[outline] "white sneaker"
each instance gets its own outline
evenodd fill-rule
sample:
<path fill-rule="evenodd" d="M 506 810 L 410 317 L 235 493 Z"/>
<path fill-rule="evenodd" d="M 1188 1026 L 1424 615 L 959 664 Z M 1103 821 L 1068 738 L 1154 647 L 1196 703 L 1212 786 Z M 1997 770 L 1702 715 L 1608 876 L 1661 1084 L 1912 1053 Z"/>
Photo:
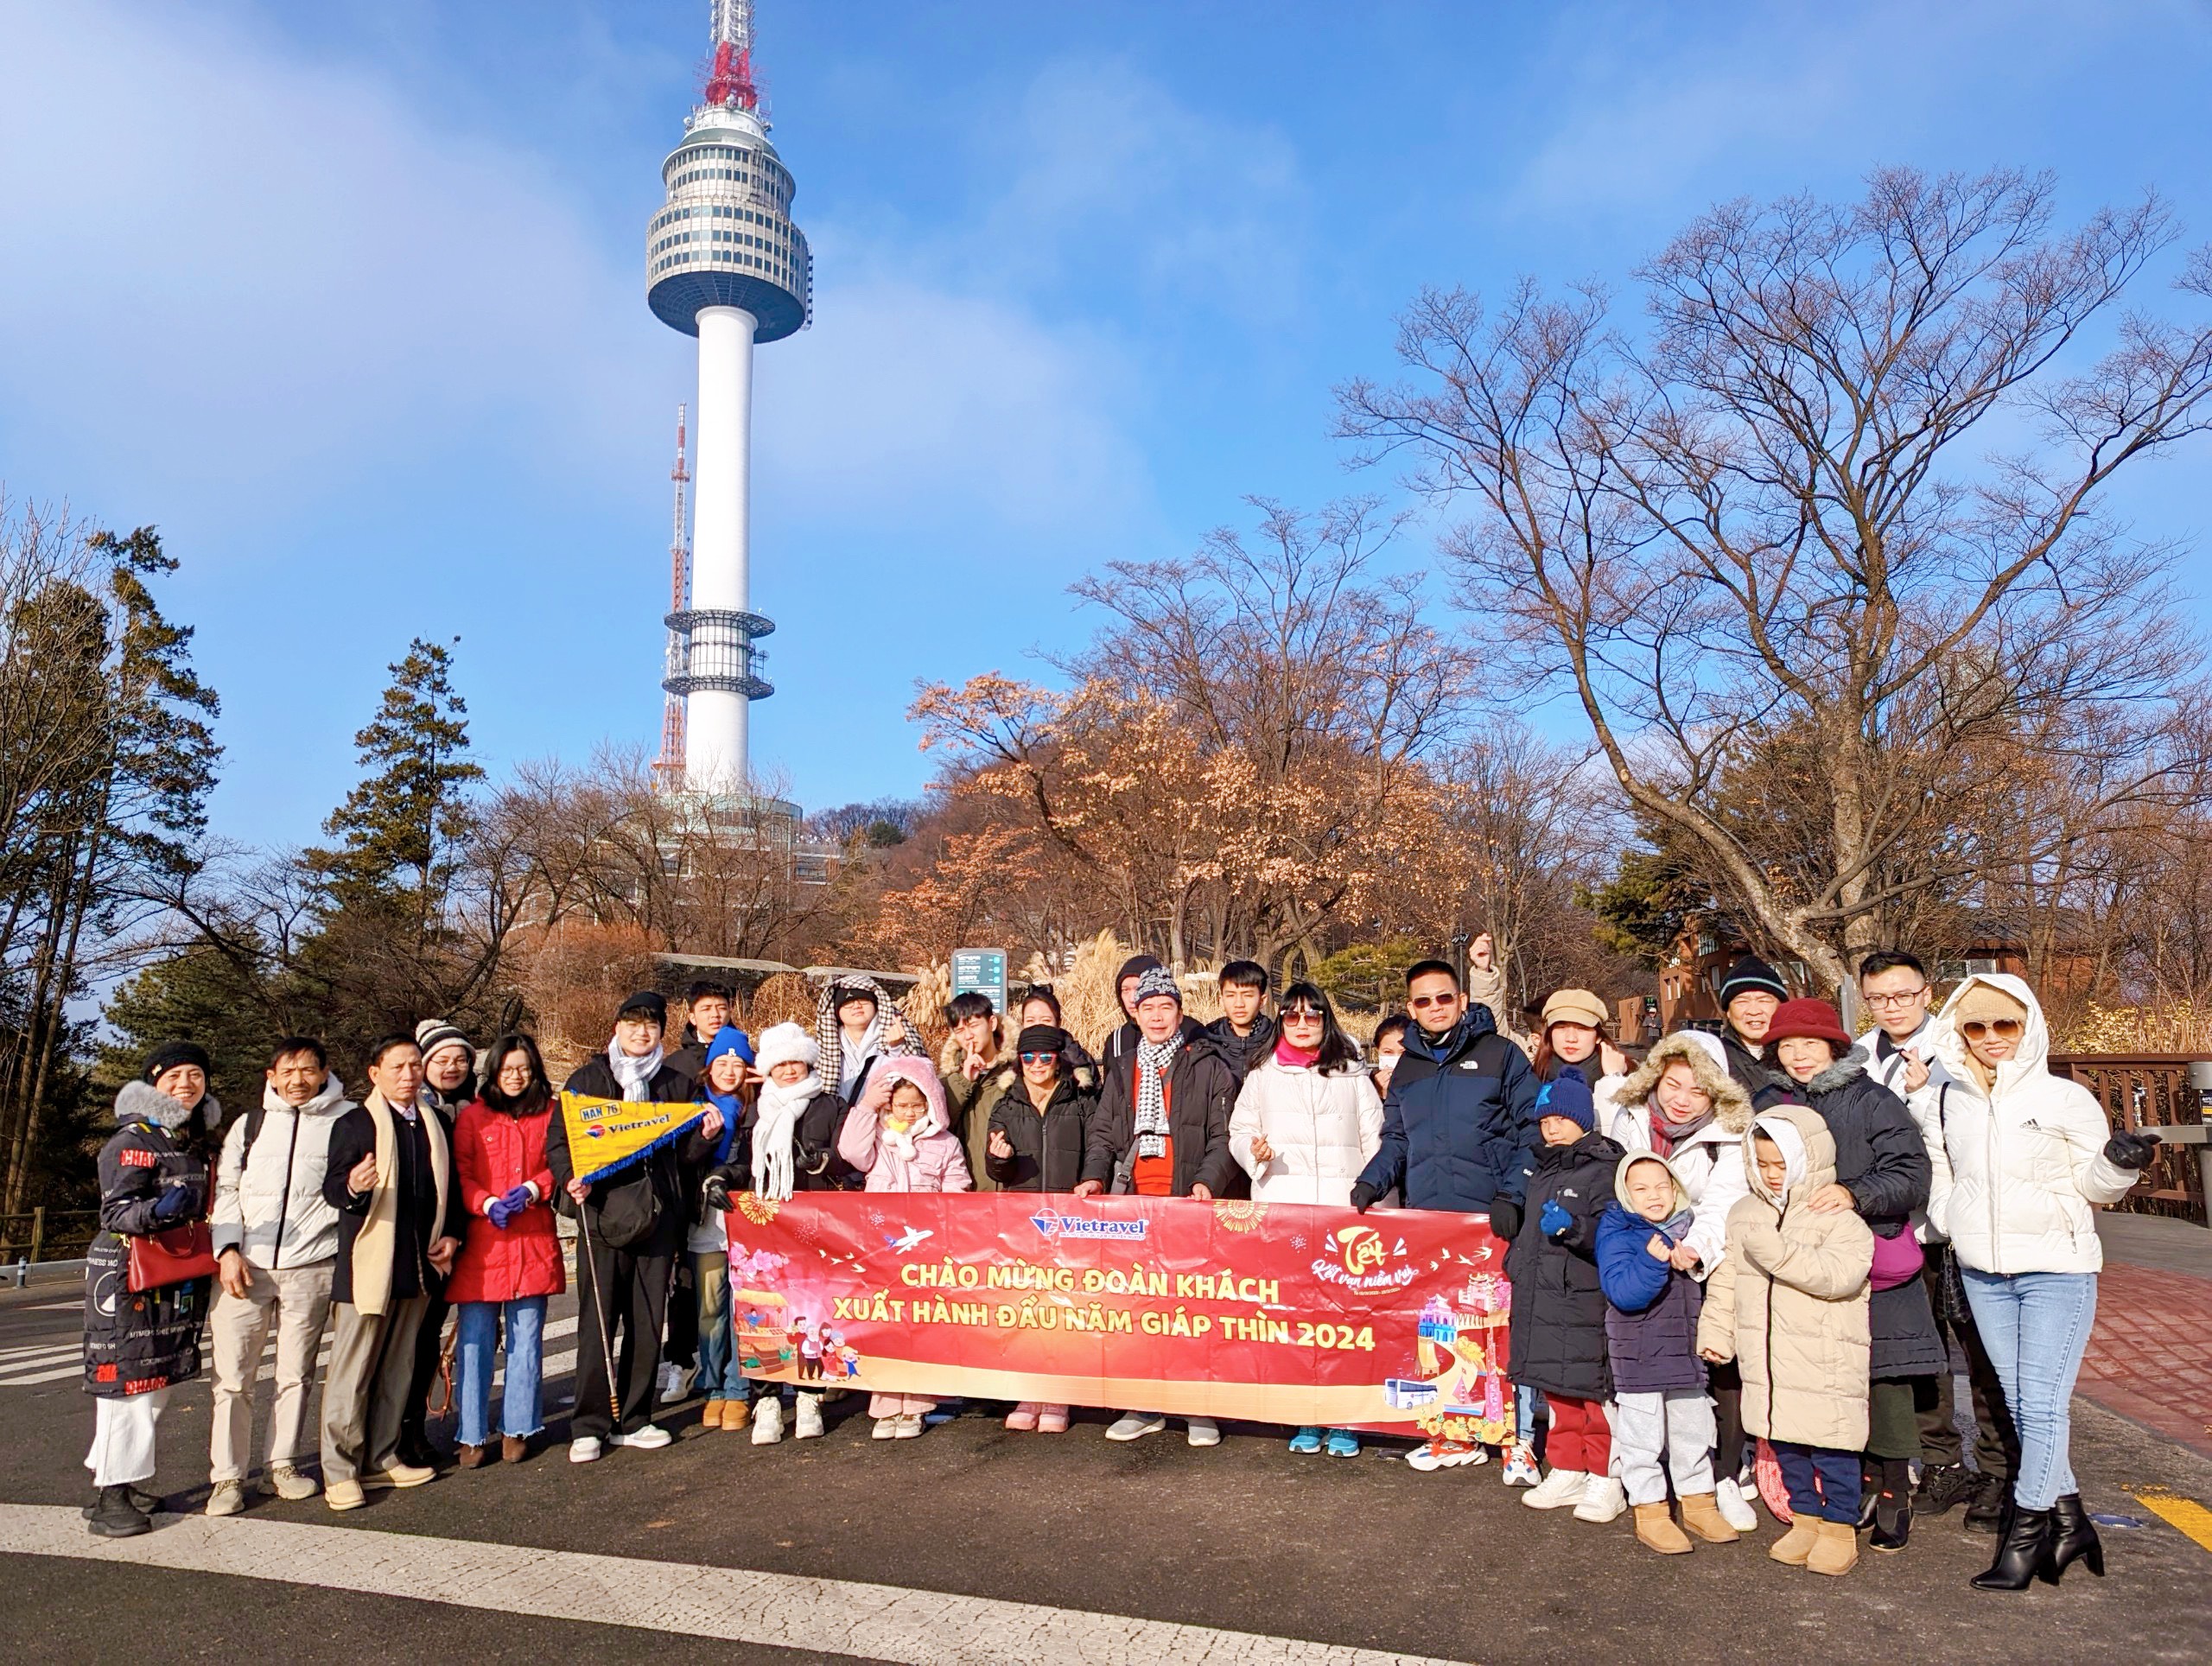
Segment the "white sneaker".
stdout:
<path fill-rule="evenodd" d="M 266 1484 L 280 1498 L 293 1501 L 302 1500 L 315 1497 L 319 1490 L 317 1480 L 289 1464 L 272 1465 Z"/>
<path fill-rule="evenodd" d="M 1192 1447 L 1200 1448 L 1212 1447 L 1220 1444 L 1221 1437 L 1217 1423 L 1211 1418 L 1192 1417 L 1186 1419 L 1188 1444 Z"/>
<path fill-rule="evenodd" d="M 1575 1520 L 1600 1524 L 1610 1523 L 1624 1513 L 1628 1507 L 1624 1484 L 1615 1478 L 1592 1476 L 1573 1512 Z"/>
<path fill-rule="evenodd" d="M 666 1430 L 657 1425 L 650 1423 L 635 1431 L 609 1437 L 613 1443 L 628 1448 L 652 1450 L 663 1448 L 671 1444 L 674 1437 Z"/>
<path fill-rule="evenodd" d="M 214 1484 L 205 1510 L 207 1517 L 229 1517 L 242 1513 L 245 1507 L 243 1484 L 236 1480 L 225 1480 Z"/>
<path fill-rule="evenodd" d="M 1504 1485 L 1513 1488 L 1533 1488 L 1540 1483 L 1541 1475 L 1530 1448 L 1524 1444 L 1516 1443 L 1505 1447 L 1501 1478 Z"/>
<path fill-rule="evenodd" d="M 572 1440 L 569 1450 L 569 1459 L 573 1464 L 583 1464 L 598 1460 L 602 1455 L 603 1443 L 598 1437 L 582 1436 Z"/>
<path fill-rule="evenodd" d="M 772 1389 L 756 1403 L 752 1427 L 752 1443 L 758 1445 L 777 1444 L 783 1439 L 782 1401 Z"/>
<path fill-rule="evenodd" d="M 797 1397 L 795 1438 L 801 1440 L 820 1438 L 825 1432 L 818 1397 L 803 1393 Z"/>
<path fill-rule="evenodd" d="M 921 1414 L 910 1414 L 900 1416 L 894 1420 L 893 1439 L 903 1440 L 917 1438 L 924 1433 L 925 1419 Z"/>
<path fill-rule="evenodd" d="M 1160 1414 L 1130 1411 L 1122 1415 L 1106 1431 L 1106 1439 L 1119 1442 L 1131 1441 L 1162 1431 L 1166 1426 L 1165 1415 Z"/>
<path fill-rule="evenodd" d="M 878 1417 L 874 1420 L 872 1431 L 872 1439 L 878 1440 L 889 1440 L 897 1438 L 897 1425 L 900 1420 L 895 1415 Z"/>
<path fill-rule="evenodd" d="M 688 1397 L 696 1374 L 696 1367 L 683 1367 L 665 1361 L 659 1369 L 659 1402 L 665 1404 L 679 1402 Z"/>
<path fill-rule="evenodd" d="M 1555 1468 L 1534 1488 L 1523 1493 L 1520 1502 L 1528 1507 L 1541 1510 L 1571 1508 L 1579 1505 L 1592 1478 L 1586 1472 Z"/>
<path fill-rule="evenodd" d="M 1758 1527 L 1758 1517 L 1745 1493 L 1734 1478 L 1725 1478 L 1716 1482 L 1714 1489 L 1716 1509 L 1728 1525 L 1741 1533 L 1750 1533 Z"/>
<path fill-rule="evenodd" d="M 1450 1440 L 1440 1436 L 1428 1441 L 1408 1454 L 1405 1459 L 1409 1467 L 1418 1472 L 1426 1472 L 1460 1466 L 1478 1466 L 1489 1461 L 1486 1450 L 1478 1444 Z"/>

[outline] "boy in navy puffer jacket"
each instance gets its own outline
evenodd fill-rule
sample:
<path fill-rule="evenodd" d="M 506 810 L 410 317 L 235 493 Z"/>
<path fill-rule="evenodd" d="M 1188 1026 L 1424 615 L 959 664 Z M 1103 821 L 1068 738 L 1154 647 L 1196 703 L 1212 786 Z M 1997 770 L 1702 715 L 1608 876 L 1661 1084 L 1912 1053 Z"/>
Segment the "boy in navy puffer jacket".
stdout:
<path fill-rule="evenodd" d="M 1685 1241 L 1692 1221 L 1692 1200 L 1669 1162 L 1648 1151 L 1624 1156 L 1615 1171 L 1614 1201 L 1598 1223 L 1596 1250 L 1599 1281 L 1607 1302 L 1605 1326 L 1615 1393 L 1614 1447 L 1640 1542 L 1662 1554 L 1687 1554 L 1694 1545 L 1670 1517 L 1666 1498 L 1669 1475 L 1681 1507 L 1682 1527 L 1711 1543 L 1730 1542 L 1739 1536 L 1716 1509 L 1711 1453 L 1717 1426 L 1695 1341 L 1703 1292 L 1692 1273 L 1699 1256 Z"/>

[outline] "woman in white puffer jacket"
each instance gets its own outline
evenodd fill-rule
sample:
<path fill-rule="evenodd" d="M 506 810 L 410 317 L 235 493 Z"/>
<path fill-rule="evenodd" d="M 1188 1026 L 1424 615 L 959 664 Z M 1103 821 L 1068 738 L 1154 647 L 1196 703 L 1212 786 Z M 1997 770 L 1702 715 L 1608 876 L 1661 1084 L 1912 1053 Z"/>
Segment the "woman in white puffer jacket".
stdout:
<path fill-rule="evenodd" d="M 1381 1099 L 1354 1041 L 1342 1032 L 1325 995 L 1311 982 L 1297 982 L 1286 990 L 1279 1008 L 1278 1039 L 1273 1051 L 1246 1076 L 1229 1125 L 1231 1156 L 1251 1178 L 1253 1199 L 1257 1202 L 1344 1206 L 1350 1204 L 1352 1186 L 1379 1149 L 1382 1120 Z M 1357 1458 L 1360 1441 L 1350 1429 L 1329 1429 L 1325 1449 L 1332 1457 Z M 1303 1454 L 1324 1451 L 1324 1430 L 1312 1426 L 1299 1428 L 1291 1437 L 1290 1451 Z"/>
<path fill-rule="evenodd" d="M 1353 1041 L 1342 1032 L 1325 996 L 1312 984 L 1296 983 L 1285 993 L 1279 1012 L 1280 1036 L 1274 1049 L 1246 1077 L 1230 1120 L 1230 1143 L 1233 1158 L 1250 1176 L 1255 1201 L 1347 1206 L 1352 1185 L 1379 1148 L 1382 1116 L 1381 1099 Z"/>
<path fill-rule="evenodd" d="M 2121 1199 L 2155 1155 L 2156 1142 L 2134 1133 L 2113 1134 L 2098 1101 L 2080 1085 L 2050 1073 L 2048 1027 L 2036 995 L 2021 978 L 1997 974 L 1970 976 L 1952 995 L 1931 1032 L 1931 1049 L 1951 1078 L 1913 1089 L 1917 1120 L 1941 1127 L 1944 1160 L 1936 1163 L 1929 1209 L 1930 1223 L 1950 1239 L 1974 1319 L 2019 1431 L 2023 1452 L 1996 1562 L 1972 1582 L 1984 1589 L 2021 1589 L 2037 1574 L 2052 1584 L 2076 1558 L 2102 1574 L 2101 1548 L 2079 1496 L 2069 1460 L 2071 1390 L 2093 1325 L 2102 1255 L 2093 1209 Z"/>

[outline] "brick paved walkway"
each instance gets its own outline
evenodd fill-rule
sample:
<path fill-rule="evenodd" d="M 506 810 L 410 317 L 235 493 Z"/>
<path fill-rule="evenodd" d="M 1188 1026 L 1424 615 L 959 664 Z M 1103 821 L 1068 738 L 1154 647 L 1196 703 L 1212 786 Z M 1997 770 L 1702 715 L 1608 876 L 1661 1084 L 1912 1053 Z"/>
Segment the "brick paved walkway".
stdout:
<path fill-rule="evenodd" d="M 2077 1381 L 2078 1390 L 2096 1402 L 2212 1457 L 2212 1278 L 2149 1269 L 2108 1258 L 2101 1275 L 2096 1326 Z"/>

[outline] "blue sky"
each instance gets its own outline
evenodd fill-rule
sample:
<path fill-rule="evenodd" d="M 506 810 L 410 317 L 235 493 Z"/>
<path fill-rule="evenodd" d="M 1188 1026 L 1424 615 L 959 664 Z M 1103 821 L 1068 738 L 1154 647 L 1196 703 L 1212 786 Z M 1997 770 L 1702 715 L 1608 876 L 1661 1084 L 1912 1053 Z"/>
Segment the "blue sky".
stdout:
<path fill-rule="evenodd" d="M 1327 437 L 1334 384 L 1390 370 L 1393 314 L 1421 284 L 1619 276 L 1699 208 L 1733 195 L 1847 191 L 1873 164 L 2056 169 L 2069 212 L 2160 189 L 2200 241 L 2212 236 L 2212 10 L 2201 3 L 1863 5 L 1081 3 L 759 0 L 763 75 L 817 264 L 816 327 L 760 354 L 756 404 L 754 606 L 779 620 L 754 755 L 810 807 L 918 790 L 930 771 L 903 716 L 914 680 L 1025 670 L 1091 628 L 1065 587 L 1102 560 L 1182 554 L 1254 493 L 1311 505 L 1349 491 L 1392 491 Z M 0 0 L 0 485 L 113 526 L 156 523 L 185 566 L 167 595 L 225 703 L 219 830 L 258 843 L 303 842 L 354 775 L 350 740 L 410 635 L 459 636 L 458 675 L 488 765 L 655 740 L 673 411 L 692 391 L 691 345 L 651 318 L 641 289 L 642 232 L 702 62 L 707 0 L 383 1 L 363 9 L 226 0 L 159 5 Z M 2124 505 L 2146 531 L 2203 542 L 2202 448 L 2133 486 Z M 1432 558 L 1426 534 L 1398 552 L 1415 568 Z"/>

